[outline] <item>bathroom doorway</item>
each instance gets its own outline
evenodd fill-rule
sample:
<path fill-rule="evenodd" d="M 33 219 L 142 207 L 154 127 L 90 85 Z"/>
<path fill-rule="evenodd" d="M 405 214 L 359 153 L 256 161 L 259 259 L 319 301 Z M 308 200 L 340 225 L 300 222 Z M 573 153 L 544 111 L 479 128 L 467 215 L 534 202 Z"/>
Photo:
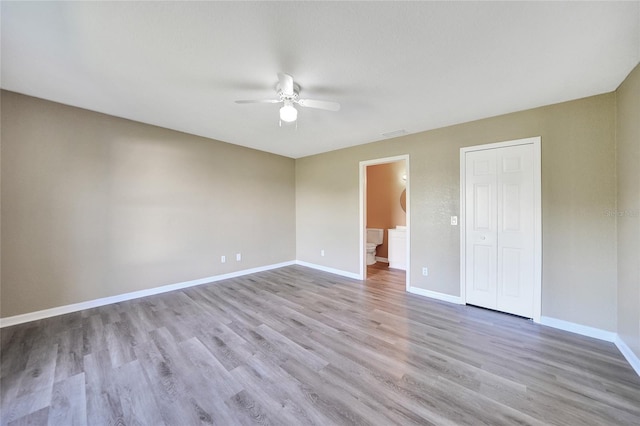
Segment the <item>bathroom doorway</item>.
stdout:
<path fill-rule="evenodd" d="M 363 280 L 367 279 L 367 268 L 375 267 L 376 274 L 380 268 L 394 272 L 394 277 L 404 272 L 405 278 L 405 288 L 409 288 L 410 256 L 410 188 L 409 155 L 403 155 L 360 162 L 360 276 Z M 374 258 L 376 262 L 374 266 L 367 265 L 367 257 L 372 262 L 371 243 L 368 254 L 367 249 L 367 229 L 383 229 L 383 242 L 376 246 Z M 377 231 L 373 231 L 370 235 L 375 235 Z"/>

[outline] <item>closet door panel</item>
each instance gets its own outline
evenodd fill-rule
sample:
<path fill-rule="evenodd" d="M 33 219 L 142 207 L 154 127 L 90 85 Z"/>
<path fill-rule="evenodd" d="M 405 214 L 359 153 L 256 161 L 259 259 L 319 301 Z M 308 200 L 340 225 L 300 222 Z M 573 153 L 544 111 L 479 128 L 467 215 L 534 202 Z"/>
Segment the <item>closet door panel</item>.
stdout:
<path fill-rule="evenodd" d="M 465 159 L 465 289 L 467 303 L 531 318 L 534 312 L 534 229 L 534 157 L 533 144 L 521 145 L 466 152 Z"/>
<path fill-rule="evenodd" d="M 467 210 L 465 217 L 465 224 L 467 235 L 465 246 L 466 254 L 466 297 L 468 303 L 489 308 L 496 309 L 497 272 L 496 255 L 497 251 L 496 176 L 496 153 L 488 150 L 470 152 L 466 154 L 466 168 L 465 172 L 467 181 L 465 199 Z"/>
<path fill-rule="evenodd" d="M 497 310 L 528 317 L 533 317 L 534 265 L 534 206 L 533 145 L 528 145 L 496 149 L 497 159 L 497 202 L 497 250 Z"/>

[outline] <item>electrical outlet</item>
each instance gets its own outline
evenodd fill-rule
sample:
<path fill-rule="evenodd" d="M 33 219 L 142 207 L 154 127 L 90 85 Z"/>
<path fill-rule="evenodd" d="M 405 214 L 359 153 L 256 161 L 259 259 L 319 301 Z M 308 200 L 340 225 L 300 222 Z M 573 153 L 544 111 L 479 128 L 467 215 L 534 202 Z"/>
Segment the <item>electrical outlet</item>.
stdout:
<path fill-rule="evenodd" d="M 423 267 L 422 270 L 422 275 L 424 276 L 428 276 L 428 269 L 427 267 Z"/>
<path fill-rule="evenodd" d="M 241 261 L 241 253 L 237 253 L 236 256 L 236 261 Z"/>
<path fill-rule="evenodd" d="M 221 256 L 221 263 L 226 263 L 226 256 L 222 255 L 224 256 Z"/>
<path fill-rule="evenodd" d="M 321 256 L 324 257 L 325 255 L 325 251 L 323 248 L 320 252 Z"/>
<path fill-rule="evenodd" d="M 451 225 L 457 225 L 458 223 L 458 217 L 456 216 L 451 216 Z"/>

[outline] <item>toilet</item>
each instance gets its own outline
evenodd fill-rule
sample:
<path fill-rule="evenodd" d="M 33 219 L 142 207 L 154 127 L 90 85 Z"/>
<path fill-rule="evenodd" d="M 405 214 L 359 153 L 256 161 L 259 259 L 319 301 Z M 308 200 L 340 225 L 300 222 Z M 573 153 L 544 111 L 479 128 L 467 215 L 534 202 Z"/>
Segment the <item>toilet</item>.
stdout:
<path fill-rule="evenodd" d="M 383 243 L 383 237 L 384 233 L 383 229 L 367 228 L 366 251 L 366 265 L 372 265 L 376 263 L 375 255 L 377 246 Z"/>

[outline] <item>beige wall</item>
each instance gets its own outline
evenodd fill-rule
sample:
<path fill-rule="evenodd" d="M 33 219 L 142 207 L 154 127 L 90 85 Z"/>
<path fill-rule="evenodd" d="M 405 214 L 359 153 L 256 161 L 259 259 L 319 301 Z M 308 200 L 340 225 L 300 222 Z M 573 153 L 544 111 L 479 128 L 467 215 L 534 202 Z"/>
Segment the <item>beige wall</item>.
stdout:
<path fill-rule="evenodd" d="M 459 147 L 538 136 L 542 137 L 543 270 L 542 315 L 612 331 L 616 331 L 616 220 L 604 213 L 616 205 L 615 158 L 615 93 L 588 98 L 487 119 L 298 159 L 296 163 L 296 241 L 297 259 L 353 273 L 359 273 L 359 161 L 405 154 L 410 154 L 411 222 L 411 286 L 455 296 L 459 296 L 459 226 L 450 226 L 450 215 L 459 215 Z M 429 277 L 421 276 L 422 266 L 429 266 Z M 320 256 L 320 249 L 325 249 L 325 257 Z"/>
<path fill-rule="evenodd" d="M 459 147 L 536 136 L 542 136 L 543 246 L 543 315 L 607 330 L 617 330 L 638 355 L 640 336 L 638 273 L 638 218 L 632 215 L 638 208 L 638 68 L 616 93 L 606 94 L 294 160 L 2 91 L 1 223 L 2 233 L 2 317 L 260 266 L 296 259 L 355 273 L 359 272 L 359 161 L 409 154 L 411 169 L 411 244 L 412 286 L 452 295 L 459 295 L 459 227 L 449 225 L 449 215 L 459 215 Z M 618 220 L 618 239 L 614 211 L 632 211 Z M 616 128 L 618 133 L 618 181 L 616 185 Z M 423 265 L 431 268 L 428 278 L 419 273 Z M 234 262 L 236 251 L 244 255 L 241 263 Z M 223 266 L 218 260 L 223 253 L 229 259 Z"/>
<path fill-rule="evenodd" d="M 2 185 L 2 281 L 1 285 L 3 317 L 251 268 L 295 260 L 295 162 L 291 159 L 3 91 L 1 95 L 2 137 L 1 179 Z M 236 252 L 242 252 L 242 262 L 235 261 Z M 227 255 L 227 263 L 220 264 L 220 255 Z"/>
<path fill-rule="evenodd" d="M 640 65 L 638 65 L 617 90 L 617 165 L 618 177 L 616 210 L 618 225 L 617 231 L 618 241 L 617 248 L 618 264 L 618 334 L 639 358 L 640 356 Z"/>
<path fill-rule="evenodd" d="M 367 211 L 366 228 L 378 228 L 384 230 L 384 242 L 376 249 L 376 257 L 388 258 L 388 229 L 394 228 L 398 225 L 406 225 L 406 216 L 400 204 L 400 196 L 405 187 L 405 181 L 401 178 L 405 173 L 405 168 L 404 161 L 399 161 L 390 163 L 367 166 L 366 170 L 367 174 Z"/>

